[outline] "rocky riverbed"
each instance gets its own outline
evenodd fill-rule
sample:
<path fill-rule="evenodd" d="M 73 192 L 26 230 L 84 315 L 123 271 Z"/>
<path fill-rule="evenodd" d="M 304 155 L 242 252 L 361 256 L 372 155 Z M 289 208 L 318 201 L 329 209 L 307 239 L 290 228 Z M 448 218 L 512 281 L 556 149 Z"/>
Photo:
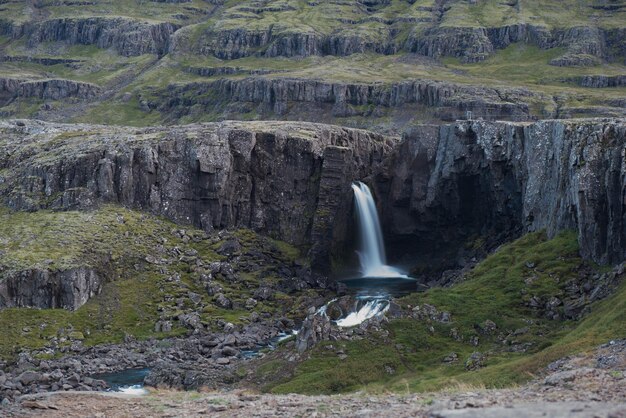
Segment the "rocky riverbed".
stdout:
<path fill-rule="evenodd" d="M 330 396 L 274 395 L 260 394 L 247 390 L 212 392 L 184 392 L 156 390 L 143 397 L 77 392 L 61 392 L 49 394 L 29 395 L 20 398 L 14 403 L 3 405 L 2 412 L 5 416 L 16 417 L 48 416 L 53 417 L 108 417 L 141 416 L 167 417 L 222 416 L 256 417 L 273 416 L 279 417 L 294 416 L 326 417 L 343 416 L 375 417 L 382 416 L 412 417 L 417 416 L 442 417 L 494 417 L 498 416 L 525 417 L 551 416 L 556 417 L 626 417 L 626 340 L 613 340 L 588 353 L 564 358 L 551 364 L 529 384 L 509 389 L 489 389 L 459 385 L 454 389 L 441 392 L 412 394 L 374 394 L 363 392 L 351 394 Z"/>

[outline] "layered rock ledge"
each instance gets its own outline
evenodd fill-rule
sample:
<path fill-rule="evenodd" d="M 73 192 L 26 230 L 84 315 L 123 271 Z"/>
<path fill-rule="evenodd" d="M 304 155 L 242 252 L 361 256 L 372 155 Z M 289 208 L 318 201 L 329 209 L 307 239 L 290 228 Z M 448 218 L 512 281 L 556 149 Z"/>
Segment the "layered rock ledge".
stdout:
<path fill-rule="evenodd" d="M 84 125 L 51 124 L 32 121 L 9 121 L 0 123 L 3 134 L 0 143 L 0 194 L 6 205 L 18 210 L 57 209 L 87 209 L 101 202 L 112 202 L 162 215 L 182 224 L 192 224 L 207 230 L 246 227 L 300 246 L 312 245 L 314 263 L 318 258 L 316 251 L 325 254 L 334 241 L 342 238 L 333 231 L 336 225 L 345 225 L 350 201 L 347 191 L 352 180 L 370 175 L 392 149 L 393 139 L 366 131 L 306 123 L 254 122 L 229 122 L 178 127 L 137 129 Z M 336 215 L 344 216 L 341 221 L 334 221 Z"/>
<path fill-rule="evenodd" d="M 100 202 L 112 202 L 166 216 L 179 223 L 191 223 L 206 230 L 245 227 L 310 249 L 314 267 L 328 269 L 330 257 L 347 248 L 352 235 L 350 182 L 368 177 L 378 199 L 389 246 L 397 246 L 399 254 L 422 255 L 442 247 L 460 250 L 449 259 L 462 264 L 462 248 L 476 242 L 497 245 L 527 232 L 545 229 L 551 236 L 564 229 L 577 230 L 582 255 L 600 263 L 621 262 L 626 256 L 626 123 L 620 119 L 582 119 L 578 120 L 552 120 L 530 123 L 463 121 L 441 126 L 419 126 L 401 141 L 362 130 L 307 123 L 275 122 L 234 122 L 140 129 L 83 125 L 66 125 L 27 121 L 8 121 L 0 123 L 0 199 L 15 210 L 90 208 Z"/>

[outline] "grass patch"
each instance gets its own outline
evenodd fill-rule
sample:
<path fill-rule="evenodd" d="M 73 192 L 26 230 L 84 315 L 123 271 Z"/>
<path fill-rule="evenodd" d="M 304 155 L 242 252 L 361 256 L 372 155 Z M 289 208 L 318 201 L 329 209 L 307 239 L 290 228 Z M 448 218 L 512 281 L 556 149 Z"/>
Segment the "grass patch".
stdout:
<path fill-rule="evenodd" d="M 104 343 L 123 341 L 126 336 L 142 339 L 175 336 L 188 332 L 178 320 L 180 315 L 198 311 L 204 326 L 213 327 L 221 321 L 244 324 L 253 310 L 244 309 L 246 301 L 262 283 L 271 284 L 279 279 L 273 275 L 274 262 L 268 263 L 262 269 L 243 274 L 237 281 L 227 280 L 218 274 L 212 279 L 235 305 L 233 309 L 224 309 L 214 305 L 214 297 L 208 294 L 201 276 L 208 271 L 196 269 L 196 257 L 206 266 L 226 258 L 216 252 L 224 243 L 192 227 L 186 227 L 182 233 L 180 226 L 162 218 L 112 205 L 104 205 L 95 210 L 59 212 L 52 211 L 14 212 L 0 206 L 0 281 L 13 274 L 32 269 L 58 271 L 85 266 L 95 269 L 106 281 L 101 293 L 73 312 L 60 309 L 45 310 L 22 308 L 0 310 L 0 325 L 7 337 L 0 340 L 0 358 L 9 359 L 24 349 L 42 349 L 35 355 L 50 356 L 51 349 L 79 340 L 88 346 Z M 291 265 L 298 256 L 298 250 L 285 243 L 260 236 L 248 229 L 237 231 L 232 235 L 242 242 L 243 252 L 255 249 L 270 254 L 276 262 Z M 304 310 L 306 291 L 299 297 L 290 298 L 277 291 L 272 299 L 260 302 L 254 310 L 260 313 L 267 312 L 292 318 L 300 316 Z M 155 332 L 155 323 L 160 320 L 170 321 L 174 328 L 169 332 Z M 66 133 L 62 141 L 79 139 L 85 132 Z M 189 293 L 195 293 L 197 302 L 192 301 Z M 185 261 L 189 254 L 195 254 L 191 261 Z"/>
<path fill-rule="evenodd" d="M 390 390 L 399 391 L 427 391 L 464 386 L 502 387 L 524 382 L 550 362 L 566 355 L 591 348 L 612 338 L 620 338 L 626 335 L 626 321 L 621 314 L 626 306 L 626 285 L 622 285 L 611 299 L 594 304 L 591 315 L 579 322 L 550 320 L 529 307 L 528 300 L 534 296 L 544 301 L 553 296 L 561 296 L 568 283 L 576 278 L 578 270 L 584 263 L 578 255 L 578 245 L 575 233 L 567 230 L 549 241 L 544 233 L 531 233 L 501 248 L 478 265 L 463 282 L 450 288 L 435 288 L 421 294 L 413 294 L 398 300 L 405 311 L 410 311 L 416 306 L 432 305 L 440 312 L 450 312 L 451 322 L 439 322 L 425 317 L 421 319 L 407 318 L 391 320 L 387 326 L 388 336 L 375 335 L 361 340 L 340 343 L 348 357 L 341 361 L 336 353 L 339 343 L 323 343 L 314 348 L 309 357 L 297 366 L 293 374 L 267 386 L 267 390 L 278 393 L 335 393 L 363 389 L 374 392 Z M 476 350 L 486 355 L 485 367 L 475 371 L 466 371 L 465 360 Z M 480 330 L 487 319 L 497 324 L 497 331 L 489 333 Z M 442 360 L 451 353 L 456 353 L 458 360 L 449 363 Z M 526 346 L 525 352 L 512 348 Z M 472 342 L 476 337 L 479 342 L 477 347 Z"/>

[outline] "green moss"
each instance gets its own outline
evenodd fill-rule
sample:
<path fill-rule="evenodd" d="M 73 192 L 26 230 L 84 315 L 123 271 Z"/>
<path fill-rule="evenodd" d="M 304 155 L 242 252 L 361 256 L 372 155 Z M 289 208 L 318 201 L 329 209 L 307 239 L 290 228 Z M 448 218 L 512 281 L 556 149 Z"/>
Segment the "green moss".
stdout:
<path fill-rule="evenodd" d="M 626 325 L 623 318 L 618 318 L 626 302 L 626 285 L 622 285 L 618 293 L 609 300 L 595 304 L 589 317 L 580 322 L 548 320 L 537 315 L 526 303 L 531 296 L 546 298 L 560 295 L 583 262 L 578 255 L 578 245 L 575 232 L 567 231 L 548 241 L 544 233 L 533 233 L 501 248 L 478 265 L 463 282 L 450 288 L 436 288 L 399 299 L 406 311 L 417 305 L 429 304 L 451 314 L 452 322 L 442 323 L 429 320 L 393 319 L 387 325 L 388 337 L 371 336 L 364 340 L 349 341 L 341 344 L 348 357 L 341 361 L 337 355 L 338 343 L 324 343 L 314 348 L 309 357 L 297 366 L 293 374 L 284 377 L 265 388 L 273 392 L 332 393 L 366 388 L 370 391 L 393 390 L 430 391 L 465 383 L 478 386 L 501 387 L 525 381 L 549 362 L 561 357 L 625 335 Z M 464 361 L 476 350 L 487 354 L 486 367 L 477 371 L 466 371 Z M 511 338 L 509 344 L 528 345 L 527 352 L 510 351 L 499 339 L 498 334 L 507 335 L 522 327 L 528 330 Z M 478 331 L 487 319 L 496 322 L 498 331 L 490 335 Z M 458 356 L 458 362 L 444 363 L 442 359 L 454 351 Z M 470 344 L 472 337 L 479 337 L 479 347 Z"/>
<path fill-rule="evenodd" d="M 95 211 L 79 212 L 75 211 L 63 212 L 41 211 L 32 213 L 22 212 L 13 212 L 0 206 L 0 249 L 4 254 L 0 262 L 5 271 L 16 271 L 36 267 L 54 270 L 62 270 L 79 266 L 97 267 L 104 260 L 111 260 L 114 266 L 129 259 L 143 258 L 159 245 L 162 237 L 167 236 L 176 242 L 169 231 L 174 227 L 173 223 L 116 206 L 106 205 Z"/>

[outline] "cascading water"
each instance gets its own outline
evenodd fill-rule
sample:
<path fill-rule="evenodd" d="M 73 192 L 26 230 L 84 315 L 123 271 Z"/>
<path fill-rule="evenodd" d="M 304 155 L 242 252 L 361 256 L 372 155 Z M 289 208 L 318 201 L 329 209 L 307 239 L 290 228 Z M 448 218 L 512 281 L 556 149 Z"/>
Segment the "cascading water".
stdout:
<path fill-rule="evenodd" d="M 389 308 L 389 300 L 385 299 L 372 299 L 366 301 L 360 308 L 348 314 L 347 316 L 336 321 L 336 324 L 340 327 L 350 327 L 358 325 L 369 319 L 379 317 L 385 313 Z"/>
<path fill-rule="evenodd" d="M 379 297 L 357 297 L 352 310 L 340 318 L 333 321 L 337 326 L 344 328 L 356 326 L 367 320 L 374 318 L 380 318 L 388 310 L 390 305 L 389 298 L 385 296 L 381 296 Z M 317 310 L 316 315 L 328 317 L 327 311 L 332 304 L 336 303 L 338 299 L 336 298 L 331 300 Z"/>
<path fill-rule="evenodd" d="M 387 265 L 381 228 L 374 200 L 370 190 L 367 185 L 361 182 L 356 182 L 351 185 L 354 193 L 356 207 L 361 239 L 361 248 L 357 253 L 359 257 L 361 266 L 361 272 L 363 277 L 384 278 L 407 278 L 406 274 L 394 267 Z"/>
<path fill-rule="evenodd" d="M 345 306 L 341 302 L 339 309 L 343 316 L 331 321 L 337 326 L 342 328 L 357 326 L 368 320 L 379 319 L 390 309 L 392 292 L 396 293 L 400 288 L 397 283 L 409 284 L 414 281 L 398 268 L 387 265 L 381 228 L 377 211 L 372 194 L 368 186 L 361 182 L 354 182 L 352 186 L 360 235 L 360 247 L 357 253 L 360 259 L 361 271 L 361 277 L 344 280 L 344 283 L 350 283 L 360 289 L 352 308 L 345 310 Z M 339 300 L 335 298 L 319 308 L 314 315 L 329 318 L 327 309 Z"/>

